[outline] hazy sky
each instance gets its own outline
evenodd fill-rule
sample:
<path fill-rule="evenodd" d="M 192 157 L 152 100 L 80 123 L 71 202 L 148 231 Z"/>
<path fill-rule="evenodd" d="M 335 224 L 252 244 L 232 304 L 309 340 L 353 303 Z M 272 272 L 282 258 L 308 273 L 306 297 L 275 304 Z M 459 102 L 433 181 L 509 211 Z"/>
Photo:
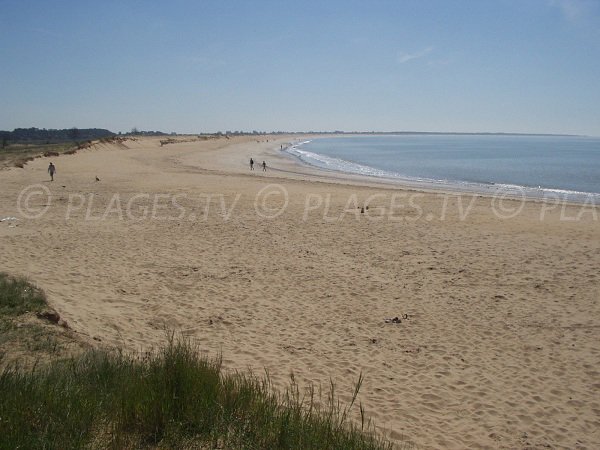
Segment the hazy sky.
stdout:
<path fill-rule="evenodd" d="M 208 132 L 232 130 L 377 130 L 549 132 L 600 135 L 600 0 L 444 0 L 346 1 L 338 0 L 158 1 L 98 0 L 54 1 L 0 0 L 0 129 L 35 126 L 41 128 L 99 127 L 117 131 L 137 129 L 185 132 Z"/>

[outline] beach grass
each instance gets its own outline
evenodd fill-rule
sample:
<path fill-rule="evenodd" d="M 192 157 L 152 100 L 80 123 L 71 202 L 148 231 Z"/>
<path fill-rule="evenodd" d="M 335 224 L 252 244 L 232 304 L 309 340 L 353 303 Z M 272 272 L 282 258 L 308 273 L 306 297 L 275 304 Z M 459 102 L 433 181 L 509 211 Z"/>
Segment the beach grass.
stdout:
<path fill-rule="evenodd" d="M 11 317 L 24 314 L 28 312 L 41 312 L 47 305 L 46 298 L 44 292 L 23 278 L 12 277 L 5 273 L 0 273 L 0 317 Z"/>
<path fill-rule="evenodd" d="M 363 408 L 359 405 L 363 421 L 356 423 L 348 419 L 362 382 L 362 377 L 357 381 L 352 401 L 344 407 L 336 398 L 333 383 L 323 399 L 313 388 L 302 393 L 293 377 L 284 392 L 274 390 L 267 375 L 259 377 L 249 373 L 234 373 L 223 370 L 220 359 L 205 357 L 190 340 L 168 333 L 163 347 L 141 354 L 129 354 L 116 350 L 91 350 L 75 357 L 24 370 L 13 365 L 5 367 L 0 377 L 0 449 L 29 448 L 59 449 L 98 448 L 297 449 L 391 449 L 392 445 L 374 432 L 371 423 L 364 420 Z M 23 280 L 1 275 L 0 280 L 1 315 L 5 316 L 39 307 L 43 293 Z"/>
<path fill-rule="evenodd" d="M 70 330 L 64 326 L 57 326 L 50 318 L 58 318 L 56 312 L 48 306 L 44 292 L 24 278 L 20 277 L 12 277 L 5 273 L 0 272 L 0 370 L 10 364 L 19 364 L 19 368 L 29 368 L 40 362 L 68 358 L 74 354 L 81 353 L 85 346 L 82 342 L 77 341 Z"/>
<path fill-rule="evenodd" d="M 47 156 L 58 156 L 62 154 L 70 154 L 76 151 L 78 144 L 73 142 L 64 142 L 66 143 L 39 144 L 41 143 L 32 144 L 18 143 L 10 144 L 0 149 L 0 168 L 15 167 L 22 167 L 27 163 L 38 157 Z"/>

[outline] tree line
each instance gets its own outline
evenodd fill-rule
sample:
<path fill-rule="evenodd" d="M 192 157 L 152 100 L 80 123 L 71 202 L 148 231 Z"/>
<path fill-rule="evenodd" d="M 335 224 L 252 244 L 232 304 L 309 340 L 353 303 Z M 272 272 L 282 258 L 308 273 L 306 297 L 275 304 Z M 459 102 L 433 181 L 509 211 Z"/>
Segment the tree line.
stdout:
<path fill-rule="evenodd" d="M 35 143 L 50 144 L 55 143 L 84 141 L 100 139 L 115 136 L 110 130 L 97 128 L 89 128 L 83 129 L 79 128 L 59 129 L 41 129 L 33 127 L 29 128 L 16 128 L 12 131 L 0 131 L 0 141 L 2 148 L 9 144 L 18 143 Z"/>

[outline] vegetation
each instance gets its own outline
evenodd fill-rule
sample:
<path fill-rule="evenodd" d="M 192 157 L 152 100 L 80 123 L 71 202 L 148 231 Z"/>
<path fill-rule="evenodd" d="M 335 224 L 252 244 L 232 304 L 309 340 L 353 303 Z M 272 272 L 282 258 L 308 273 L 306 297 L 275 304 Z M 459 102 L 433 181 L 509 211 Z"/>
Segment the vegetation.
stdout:
<path fill-rule="evenodd" d="M 23 168 L 25 164 L 39 157 L 56 157 L 62 155 L 67 155 L 74 154 L 79 150 L 91 147 L 94 143 L 101 142 L 99 143 L 121 142 L 125 139 L 118 136 L 109 136 L 94 141 L 90 140 L 75 142 L 71 141 L 65 142 L 51 143 L 50 141 L 42 142 L 28 141 L 4 143 L 0 148 L 0 168 L 15 167 Z"/>
<path fill-rule="evenodd" d="M 134 127 L 129 133 L 125 134 L 127 136 L 131 135 L 132 136 L 162 136 L 175 135 L 177 134 L 173 132 L 171 133 L 167 133 L 159 131 L 155 131 L 149 130 L 151 131 L 138 130 L 138 129 Z"/>
<path fill-rule="evenodd" d="M 43 291 L 22 278 L 11 277 L 4 273 L 0 273 L 0 370 L 12 364 L 18 363 L 21 368 L 30 368 L 37 364 L 53 360 L 69 358 L 74 355 L 83 353 L 86 346 L 83 342 L 77 339 L 64 321 L 60 321 L 59 315 L 47 305 L 46 298 Z M 58 322 L 63 326 L 55 326 Z"/>
<path fill-rule="evenodd" d="M 0 273 L 0 319 L 9 316 L 16 316 L 24 314 L 28 312 L 41 312 L 47 305 L 45 294 L 41 290 L 24 279 L 11 277 L 4 273 Z"/>
<path fill-rule="evenodd" d="M 166 345 L 157 351 L 139 355 L 128 355 L 119 351 L 92 350 L 73 358 L 24 370 L 9 365 L 0 375 L 0 449 L 28 448 L 61 449 L 96 448 L 297 449 L 392 449 L 391 445 L 374 434 L 370 423 L 365 423 L 362 405 L 360 409 L 363 420 L 359 426 L 347 421 L 354 399 L 345 409 L 335 399 L 333 387 L 324 401 L 313 389 L 302 395 L 293 378 L 287 390 L 280 394 L 274 392 L 268 377 L 260 378 L 250 374 L 228 373 L 222 369 L 220 360 L 203 357 L 192 343 L 169 334 Z M 1 275 L 1 316 L 12 316 L 24 311 L 44 309 L 43 293 L 26 282 Z M 355 391 L 354 400 L 362 382 L 359 378 Z"/>
<path fill-rule="evenodd" d="M 8 144 L 13 144 L 18 143 L 22 144 L 26 143 L 31 144 L 52 144 L 70 142 L 78 142 L 101 139 L 114 136 L 116 134 L 106 129 L 91 128 L 87 129 L 72 128 L 68 129 L 40 129 L 32 127 L 30 128 L 15 128 L 12 132 L 6 131 L 0 131 L 1 146 L 4 147 Z"/>
<path fill-rule="evenodd" d="M 38 157 L 47 156 L 58 156 L 62 154 L 69 154 L 74 153 L 77 149 L 77 145 L 70 143 L 61 143 L 59 144 L 10 144 L 3 148 L 0 148 L 0 168 L 13 167 L 23 167 L 28 162 Z"/>
<path fill-rule="evenodd" d="M 93 140 L 103 140 L 112 138 L 116 135 L 107 129 L 80 129 L 76 128 L 55 130 L 54 129 L 22 128 L 18 128 L 11 131 L 0 131 L 0 168 L 11 167 L 23 167 L 29 161 L 41 156 L 54 157 L 63 154 L 73 154 L 79 149 L 90 145 Z"/>

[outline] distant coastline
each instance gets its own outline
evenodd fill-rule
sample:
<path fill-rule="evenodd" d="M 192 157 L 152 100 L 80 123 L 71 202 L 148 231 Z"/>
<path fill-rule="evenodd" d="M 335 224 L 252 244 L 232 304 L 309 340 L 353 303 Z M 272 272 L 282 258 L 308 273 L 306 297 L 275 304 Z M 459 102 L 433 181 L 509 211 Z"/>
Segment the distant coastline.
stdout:
<path fill-rule="evenodd" d="M 469 136 L 516 136 L 549 137 L 594 137 L 589 135 L 558 133 L 533 133 L 511 132 L 467 132 L 445 131 L 413 131 L 409 130 L 399 131 L 346 131 L 342 130 L 326 131 L 255 131 L 228 131 L 207 132 L 203 131 L 184 133 L 139 130 L 135 128 L 128 132 L 114 132 L 110 130 L 101 128 L 76 128 L 52 129 L 29 127 L 31 128 L 16 128 L 12 131 L 0 130 L 0 136 L 15 142 L 38 140 L 69 141 L 96 139 L 118 135 L 127 136 L 181 136 L 196 135 L 235 136 L 258 135 L 446 135 Z"/>
<path fill-rule="evenodd" d="M 567 134 L 545 133 L 528 133 L 506 132 L 460 132 L 430 131 L 421 132 L 417 131 L 396 131 L 394 132 L 341 132 L 340 134 L 381 135 L 447 135 L 470 136 L 476 136 L 480 135 L 485 136 L 521 136 L 544 137 L 588 137 L 587 135 Z"/>

